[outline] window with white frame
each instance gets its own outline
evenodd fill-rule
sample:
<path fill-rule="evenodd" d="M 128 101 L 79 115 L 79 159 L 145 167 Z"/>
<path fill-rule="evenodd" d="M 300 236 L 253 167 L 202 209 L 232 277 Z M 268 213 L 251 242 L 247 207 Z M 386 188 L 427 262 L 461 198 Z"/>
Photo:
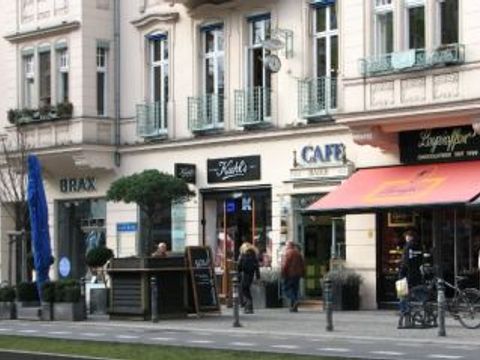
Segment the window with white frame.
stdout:
<path fill-rule="evenodd" d="M 158 105 L 159 109 L 164 109 L 164 114 L 166 111 L 166 104 L 169 98 L 169 57 L 168 38 L 166 34 L 154 34 L 149 36 L 150 70 L 150 101 Z"/>
<path fill-rule="evenodd" d="M 439 29 L 440 27 L 439 36 L 439 43 L 442 45 L 455 44 L 459 42 L 459 23 L 458 0 L 438 0 L 439 14 Z"/>
<path fill-rule="evenodd" d="M 421 49 L 425 48 L 425 5 L 424 0 L 405 0 L 406 10 L 406 23 L 407 45 L 407 49 Z"/>
<path fill-rule="evenodd" d="M 392 0 L 374 0 L 375 2 L 374 12 L 375 42 L 375 53 L 379 55 L 392 53 L 394 49 L 394 33 L 393 28 L 394 30 L 393 13 L 394 15 Z"/>
<path fill-rule="evenodd" d="M 262 14 L 264 15 L 255 16 L 248 18 L 249 24 L 249 34 L 248 57 L 248 86 L 251 88 L 255 88 L 260 87 L 266 89 L 271 89 L 271 73 L 264 65 L 266 58 L 270 52 L 263 47 L 263 42 L 271 36 L 271 23 L 270 14 Z"/>
<path fill-rule="evenodd" d="M 223 107 L 222 107 L 225 88 L 224 81 L 225 68 L 224 55 L 224 31 L 223 24 L 216 24 L 201 28 L 203 40 L 203 75 L 204 93 L 207 97 L 206 100 L 208 103 L 206 107 L 208 114 L 206 114 L 209 119 L 215 114 L 218 114 L 215 120 L 220 123 L 223 122 Z"/>
<path fill-rule="evenodd" d="M 65 103 L 69 101 L 69 54 L 67 48 L 57 49 L 57 80 L 58 84 L 57 89 L 58 93 L 57 94 L 57 103 Z"/>
<path fill-rule="evenodd" d="M 314 11 L 314 53 L 315 73 L 317 78 L 326 77 L 337 78 L 338 68 L 338 29 L 336 5 L 334 3 L 333 5 L 317 7 Z"/>
<path fill-rule="evenodd" d="M 97 75 L 96 79 L 97 97 L 97 116 L 107 116 L 107 84 L 108 56 L 108 48 L 105 46 L 101 46 L 97 45 L 96 54 L 96 61 Z"/>
<path fill-rule="evenodd" d="M 42 50 L 39 54 L 39 94 L 40 106 L 47 106 L 51 105 L 51 54 L 50 50 Z"/>
<path fill-rule="evenodd" d="M 35 70 L 34 53 L 23 56 L 23 80 L 24 84 L 23 89 L 23 104 L 22 104 L 24 108 L 30 109 L 34 107 L 34 103 L 33 98 L 34 98 L 35 76 Z"/>

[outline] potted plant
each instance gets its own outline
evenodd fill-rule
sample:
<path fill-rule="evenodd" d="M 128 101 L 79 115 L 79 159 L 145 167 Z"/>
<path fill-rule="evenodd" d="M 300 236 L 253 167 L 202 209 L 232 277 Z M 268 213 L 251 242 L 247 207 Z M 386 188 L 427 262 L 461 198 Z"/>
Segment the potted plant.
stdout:
<path fill-rule="evenodd" d="M 280 269 L 276 268 L 262 267 L 260 270 L 261 280 L 265 287 L 265 306 L 268 308 L 277 308 L 283 306 L 282 298 L 280 295 L 280 291 L 281 287 L 280 284 L 281 280 L 281 276 Z"/>
<path fill-rule="evenodd" d="M 91 273 L 101 280 L 101 283 L 97 284 L 87 283 L 87 290 L 89 293 L 89 309 L 90 313 L 99 313 L 104 314 L 107 312 L 108 302 L 108 290 L 106 287 L 105 270 L 105 266 L 108 261 L 113 258 L 114 254 L 111 249 L 104 247 L 96 247 L 87 252 L 86 259 L 86 264 L 89 266 Z"/>
<path fill-rule="evenodd" d="M 69 102 L 63 102 L 56 105 L 56 115 L 61 119 L 69 119 L 72 117 L 73 111 L 73 104 Z"/>
<path fill-rule="evenodd" d="M 4 286 L 0 288 L 0 319 L 6 320 L 11 319 L 15 319 L 16 315 L 15 298 L 16 298 L 15 289 L 13 286 Z"/>
<path fill-rule="evenodd" d="M 334 310 L 358 310 L 360 306 L 360 299 L 359 290 L 363 278 L 352 270 L 342 268 L 331 271 L 326 275 L 332 282 L 332 301 Z"/>
<path fill-rule="evenodd" d="M 84 303 L 81 298 L 81 291 L 79 281 L 70 279 L 68 280 L 63 280 L 55 282 L 53 313 L 53 318 L 56 320 L 71 321 L 79 321 L 85 319 L 85 312 Z"/>
<path fill-rule="evenodd" d="M 53 305 L 55 301 L 55 289 L 56 285 L 55 282 L 47 282 L 43 284 L 42 291 L 42 309 L 41 316 L 42 320 L 46 320 L 51 321 L 53 320 Z"/>
<path fill-rule="evenodd" d="M 17 301 L 16 306 L 18 319 L 33 320 L 39 319 L 41 310 L 37 287 L 35 282 L 23 282 L 18 284 L 16 288 L 16 297 Z"/>

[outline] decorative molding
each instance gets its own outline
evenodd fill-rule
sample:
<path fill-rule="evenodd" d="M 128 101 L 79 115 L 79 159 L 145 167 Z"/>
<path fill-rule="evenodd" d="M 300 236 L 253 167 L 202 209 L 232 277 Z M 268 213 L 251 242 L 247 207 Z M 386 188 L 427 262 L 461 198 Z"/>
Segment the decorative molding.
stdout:
<path fill-rule="evenodd" d="M 459 72 L 454 72 L 456 73 L 451 73 L 434 76 L 433 81 L 433 96 L 435 100 L 445 99 L 449 99 L 454 98 L 459 96 Z"/>
<path fill-rule="evenodd" d="M 426 99 L 426 77 L 421 77 L 419 78 L 406 79 L 401 81 L 401 103 L 413 103 L 424 102 Z"/>
<path fill-rule="evenodd" d="M 387 82 L 383 82 L 372 84 L 370 87 L 370 101 L 371 107 L 377 108 L 378 107 L 384 107 L 393 106 L 395 102 L 394 89 L 394 81 L 389 81 Z"/>
<path fill-rule="evenodd" d="M 178 21 L 179 17 L 179 12 L 169 12 L 167 13 L 157 13 L 149 14 L 138 19 L 131 21 L 131 24 L 138 28 L 138 29 L 142 29 L 152 24 L 159 23 L 170 23 Z"/>
<path fill-rule="evenodd" d="M 359 145 L 369 145 L 373 147 L 376 147 L 388 152 L 398 152 L 398 146 L 397 135 L 394 133 L 386 133 L 382 131 L 379 127 L 375 126 L 374 127 L 352 128 L 352 134 L 354 142 Z"/>
<path fill-rule="evenodd" d="M 56 35 L 73 31 L 79 29 L 81 25 L 79 21 L 72 21 L 74 22 L 62 23 L 57 25 L 41 28 L 40 27 L 34 30 L 22 32 L 18 32 L 14 34 L 8 35 L 3 38 L 12 43 L 18 43 L 31 40 L 37 38 L 41 38 L 47 36 Z"/>

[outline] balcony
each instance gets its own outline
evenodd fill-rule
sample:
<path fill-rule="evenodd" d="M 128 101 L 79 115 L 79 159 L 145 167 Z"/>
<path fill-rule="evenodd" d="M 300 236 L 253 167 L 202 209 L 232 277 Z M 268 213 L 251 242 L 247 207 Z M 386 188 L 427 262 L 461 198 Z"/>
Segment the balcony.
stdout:
<path fill-rule="evenodd" d="M 301 118 L 312 120 L 319 118 L 326 117 L 336 110 L 337 104 L 337 78 L 322 77 L 319 78 L 299 80 L 298 87 L 299 114 Z"/>
<path fill-rule="evenodd" d="M 406 51 L 379 55 L 360 60 L 360 70 L 363 76 L 372 76 L 383 75 L 427 69 L 440 66 L 458 65 L 464 62 L 464 45 L 460 44 L 443 45 L 430 53 L 423 49 L 414 49 Z"/>
<path fill-rule="evenodd" d="M 224 128 L 224 100 L 223 96 L 213 94 L 210 94 L 199 97 L 188 97 L 188 117 L 190 130 L 195 133 L 210 132 Z"/>
<path fill-rule="evenodd" d="M 235 90 L 235 118 L 237 126 L 246 128 L 263 127 L 271 125 L 272 108 L 271 103 L 271 89 L 262 87 L 256 87 L 244 90 Z"/>
<path fill-rule="evenodd" d="M 136 108 L 137 118 L 137 136 L 145 138 L 159 138 L 166 137 L 168 133 L 167 126 L 167 107 L 165 102 L 153 102 L 155 103 L 138 104 Z"/>

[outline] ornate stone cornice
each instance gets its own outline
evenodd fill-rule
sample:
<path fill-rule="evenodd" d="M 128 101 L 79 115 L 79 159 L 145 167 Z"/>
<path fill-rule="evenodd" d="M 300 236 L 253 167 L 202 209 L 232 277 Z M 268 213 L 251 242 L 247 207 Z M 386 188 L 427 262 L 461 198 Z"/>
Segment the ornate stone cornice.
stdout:
<path fill-rule="evenodd" d="M 156 24 L 163 23 L 172 23 L 178 21 L 179 17 L 179 12 L 169 12 L 167 13 L 154 13 L 146 15 L 138 19 L 131 21 L 131 24 L 140 29 L 142 29 L 153 24 L 158 23 Z"/>
<path fill-rule="evenodd" d="M 56 35 L 69 32 L 80 28 L 80 21 L 75 21 L 71 22 L 64 22 L 58 25 L 40 28 L 42 27 L 38 27 L 37 29 L 11 34 L 4 37 L 8 42 L 17 43 L 47 36 Z"/>

